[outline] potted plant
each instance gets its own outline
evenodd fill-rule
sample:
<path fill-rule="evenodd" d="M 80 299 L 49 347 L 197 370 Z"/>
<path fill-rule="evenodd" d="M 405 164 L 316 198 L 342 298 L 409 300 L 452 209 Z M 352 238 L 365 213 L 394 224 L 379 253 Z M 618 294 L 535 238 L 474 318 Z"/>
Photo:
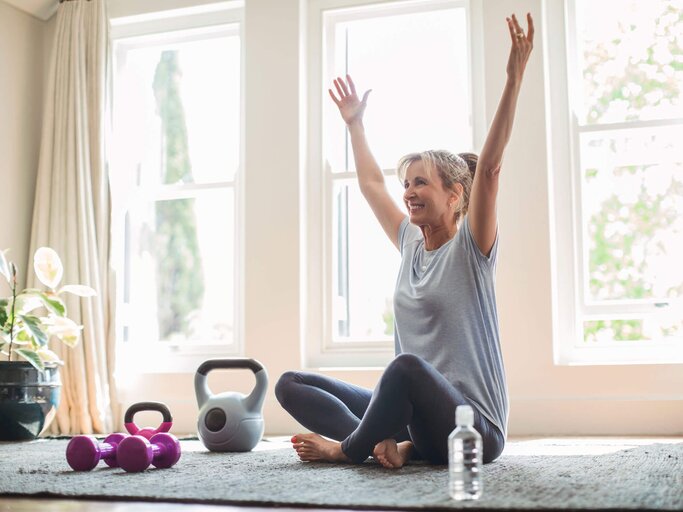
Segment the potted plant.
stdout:
<path fill-rule="evenodd" d="M 82 297 L 95 296 L 95 291 L 88 286 L 69 284 L 58 288 L 63 275 L 63 266 L 57 253 L 49 247 L 41 247 L 35 253 L 33 262 L 36 275 L 47 290 L 28 288 L 17 291 L 17 266 L 6 258 L 5 251 L 0 251 L 0 275 L 7 281 L 10 291 L 9 296 L 0 298 L 0 441 L 33 439 L 38 436 L 47 428 L 54 417 L 59 401 L 61 384 L 58 367 L 64 363 L 49 347 L 49 342 L 55 338 L 72 348 L 78 343 L 82 327 L 68 317 L 63 295 L 69 293 Z"/>

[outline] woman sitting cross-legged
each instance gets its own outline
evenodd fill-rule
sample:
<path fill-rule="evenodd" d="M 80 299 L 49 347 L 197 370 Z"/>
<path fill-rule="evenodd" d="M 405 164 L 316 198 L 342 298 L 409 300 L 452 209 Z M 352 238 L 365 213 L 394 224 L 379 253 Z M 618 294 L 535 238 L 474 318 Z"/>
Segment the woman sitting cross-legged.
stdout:
<path fill-rule="evenodd" d="M 401 253 L 401 263 L 394 298 L 396 357 L 387 367 L 373 391 L 317 374 L 305 372 L 285 372 L 274 389 L 280 404 L 302 425 L 313 432 L 297 434 L 291 440 L 300 460 L 360 463 L 371 455 L 387 468 L 399 468 L 413 457 L 439 465 L 448 462 L 447 438 L 454 427 L 455 408 L 459 405 L 471 405 L 475 414 L 475 427 L 483 438 L 483 462 L 493 462 L 502 452 L 506 437 L 508 410 L 507 388 L 500 345 L 495 293 L 495 273 L 498 243 L 496 200 L 504 150 L 509 140 L 523 75 L 533 45 L 533 19 L 527 14 L 528 31 L 525 35 L 515 16 L 507 19 L 511 40 L 505 88 L 480 156 L 469 153 L 453 154 L 443 150 L 405 155 L 398 164 L 398 174 L 404 186 L 403 200 L 408 216 L 393 202 L 385 185 L 383 175 L 370 150 L 363 130 L 363 116 L 370 90 L 359 99 L 351 76 L 334 80 L 336 93 L 329 91 L 350 133 L 360 189 L 388 237 Z"/>

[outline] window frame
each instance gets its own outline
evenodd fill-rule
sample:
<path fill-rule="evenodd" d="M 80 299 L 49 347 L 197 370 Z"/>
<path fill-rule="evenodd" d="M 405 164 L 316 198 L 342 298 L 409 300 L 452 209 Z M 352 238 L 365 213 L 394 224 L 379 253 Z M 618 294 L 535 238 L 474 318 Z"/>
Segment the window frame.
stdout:
<path fill-rule="evenodd" d="M 170 342 L 157 340 L 123 341 L 123 324 L 127 306 L 123 301 L 125 267 L 126 233 L 125 214 L 141 190 L 136 187 L 125 201 L 112 197 L 112 255 L 114 271 L 120 276 L 117 280 L 116 307 L 116 346 L 118 360 L 125 362 L 124 366 L 126 374 L 159 373 L 179 373 L 192 371 L 208 358 L 244 355 L 244 328 L 243 313 L 244 283 L 242 277 L 244 273 L 244 192 L 243 188 L 244 134 L 244 104 L 245 56 L 243 26 L 244 11 L 242 2 L 233 2 L 212 6 L 200 6 L 111 19 L 111 36 L 113 55 L 112 70 L 119 63 L 118 54 L 131 49 L 152 45 L 158 40 L 166 43 L 185 42 L 229 35 L 240 37 L 239 164 L 231 180 L 184 184 L 159 184 L 151 190 L 145 189 L 144 201 L 200 198 L 204 192 L 233 189 L 235 230 L 233 279 L 235 296 L 233 341 L 229 344 L 213 343 Z M 116 173 L 116 162 L 111 162 L 110 169 Z M 112 87 L 113 97 L 117 93 Z"/>
<path fill-rule="evenodd" d="M 453 8 L 464 8 L 468 23 L 467 50 L 470 73 L 470 91 L 484 91 L 483 38 L 483 20 L 481 0 L 311 0 L 307 13 L 308 26 L 307 37 L 307 75 L 305 96 L 307 100 L 307 139 L 308 145 L 305 180 L 305 200 L 302 204 L 302 244 L 306 249 L 302 261 L 303 299 L 303 366 L 315 368 L 383 368 L 394 356 L 394 339 L 335 341 L 333 331 L 333 255 L 334 182 L 357 178 L 355 172 L 334 172 L 324 160 L 324 102 L 329 101 L 326 90 L 333 77 L 328 77 L 326 62 L 333 62 L 334 48 L 332 44 L 333 31 L 328 29 L 334 23 L 379 16 Z M 471 105 L 473 140 L 475 147 L 480 147 L 484 139 L 486 128 L 484 108 L 485 99 L 483 94 L 472 94 Z M 386 179 L 396 179 L 396 169 L 381 169 Z M 336 11 L 333 16 L 324 21 L 329 11 Z"/>
<path fill-rule="evenodd" d="M 662 304 L 660 300 L 637 300 L 591 301 L 586 297 L 584 268 L 588 268 L 585 261 L 583 212 L 582 208 L 580 136 L 585 133 L 678 125 L 683 124 L 683 119 L 634 121 L 581 126 L 573 108 L 580 103 L 581 85 L 578 81 L 579 71 L 576 56 L 575 12 L 572 0 L 545 3 L 544 41 L 547 47 L 545 56 L 546 80 L 546 120 L 549 145 L 548 158 L 548 178 L 552 300 L 553 356 L 555 365 L 673 364 L 683 362 L 683 340 L 619 341 L 583 344 L 583 321 L 597 319 L 616 319 L 641 318 L 643 314 L 651 313 Z M 678 305 L 682 301 L 668 301 L 669 307 Z"/>

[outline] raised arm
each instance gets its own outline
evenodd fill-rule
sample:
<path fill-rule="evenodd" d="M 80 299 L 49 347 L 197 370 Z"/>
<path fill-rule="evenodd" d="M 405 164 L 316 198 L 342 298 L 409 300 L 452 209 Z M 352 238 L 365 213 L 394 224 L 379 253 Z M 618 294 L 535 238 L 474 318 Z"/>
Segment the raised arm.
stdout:
<path fill-rule="evenodd" d="M 534 27 L 531 15 L 527 14 L 528 31 L 525 35 L 514 13 L 507 21 L 511 39 L 511 48 L 507 68 L 507 80 L 496 112 L 485 142 L 479 157 L 471 192 L 468 213 L 469 222 L 475 241 L 482 253 L 489 255 L 495 240 L 497 227 L 496 212 L 496 201 L 499 178 L 504 151 L 510 138 L 514 120 L 516 107 L 525 67 L 533 46 Z"/>
<path fill-rule="evenodd" d="M 334 80 L 337 95 L 330 89 L 328 90 L 349 130 L 357 175 L 361 192 L 367 201 L 383 229 L 394 245 L 398 248 L 398 229 L 405 215 L 391 197 L 386 187 L 384 177 L 380 168 L 371 152 L 366 138 L 362 119 L 370 90 L 364 93 L 362 100 L 359 100 L 352 78 L 348 74 L 345 82 L 341 77 Z"/>

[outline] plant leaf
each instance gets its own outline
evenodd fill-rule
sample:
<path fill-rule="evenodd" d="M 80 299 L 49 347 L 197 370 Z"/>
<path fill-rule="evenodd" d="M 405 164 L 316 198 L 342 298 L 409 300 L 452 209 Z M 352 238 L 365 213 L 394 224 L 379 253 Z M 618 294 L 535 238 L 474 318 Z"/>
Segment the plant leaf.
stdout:
<path fill-rule="evenodd" d="M 43 362 L 37 352 L 29 349 L 17 349 L 14 351 L 26 360 L 37 369 L 42 372 L 43 372 L 45 368 Z"/>
<path fill-rule="evenodd" d="M 61 287 L 57 293 L 60 294 L 64 292 L 68 292 L 76 295 L 82 297 L 87 297 L 96 296 L 97 292 L 92 288 L 88 286 L 82 285 L 65 285 Z"/>
<path fill-rule="evenodd" d="M 28 339 L 27 338 L 26 340 L 27 336 L 22 337 L 16 336 L 13 341 L 14 346 L 15 345 L 24 346 L 28 346 L 32 345 L 32 340 Z"/>
<path fill-rule="evenodd" d="M 49 247 L 40 247 L 35 252 L 33 260 L 35 273 L 41 283 L 50 288 L 55 289 L 61 280 L 63 273 L 63 266 L 59 257 L 56 251 Z"/>
<path fill-rule="evenodd" d="M 46 293 L 40 290 L 34 289 L 26 289 L 16 297 L 16 308 L 21 314 L 25 314 L 34 310 L 39 307 L 44 307 L 50 312 L 58 316 L 65 316 L 66 312 L 66 307 L 63 301 L 56 295 L 52 293 Z"/>
<path fill-rule="evenodd" d="M 40 294 L 41 299 L 45 305 L 46 309 L 51 312 L 58 316 L 63 317 L 66 315 L 66 307 L 64 303 L 60 298 L 56 296 L 52 297 L 44 293 Z"/>
<path fill-rule="evenodd" d="M 40 292 L 28 292 L 24 291 L 16 297 L 15 307 L 17 315 L 22 314 L 26 314 L 44 305 L 41 297 L 40 296 Z"/>
<path fill-rule="evenodd" d="M 6 299 L 0 299 L 0 330 L 4 330 L 3 329 L 8 319 L 7 307 L 9 301 Z"/>
<path fill-rule="evenodd" d="M 12 283 L 11 282 L 10 270 L 8 262 L 4 254 L 5 251 L 0 251 L 0 274 L 2 274 L 6 279 L 8 283 Z"/>
<path fill-rule="evenodd" d="M 53 362 L 58 364 L 63 365 L 63 362 L 55 352 L 46 347 L 42 347 L 36 351 L 43 362 Z"/>
<path fill-rule="evenodd" d="M 69 347 L 73 347 L 77 345 L 83 326 L 77 324 L 72 320 L 66 317 L 58 317 L 53 315 L 40 320 L 46 328 L 49 336 L 55 336 Z"/>
<path fill-rule="evenodd" d="M 48 340 L 46 333 L 42 330 L 40 320 L 39 318 L 31 315 L 18 315 L 18 318 L 23 322 L 25 326 L 25 330 L 27 330 L 36 342 L 41 346 L 46 345 Z"/>

